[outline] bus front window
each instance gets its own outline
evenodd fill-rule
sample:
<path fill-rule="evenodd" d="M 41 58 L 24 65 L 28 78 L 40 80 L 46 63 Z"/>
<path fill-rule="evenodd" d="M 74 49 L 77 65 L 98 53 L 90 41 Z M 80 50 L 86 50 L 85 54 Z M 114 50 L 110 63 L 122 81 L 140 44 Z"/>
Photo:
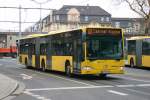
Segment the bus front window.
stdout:
<path fill-rule="evenodd" d="M 87 55 L 88 59 L 119 59 L 123 56 L 122 51 L 122 40 L 117 38 L 110 38 L 112 39 L 108 38 L 102 38 L 104 39 L 99 38 L 95 38 L 97 39 L 90 38 L 87 43 Z"/>

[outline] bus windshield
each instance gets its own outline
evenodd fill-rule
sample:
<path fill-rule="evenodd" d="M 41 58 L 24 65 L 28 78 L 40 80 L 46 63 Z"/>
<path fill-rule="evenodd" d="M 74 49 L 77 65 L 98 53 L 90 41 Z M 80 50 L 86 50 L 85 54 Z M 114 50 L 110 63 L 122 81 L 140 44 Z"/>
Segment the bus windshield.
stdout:
<path fill-rule="evenodd" d="M 87 41 L 87 55 L 88 59 L 121 59 L 123 56 L 123 52 L 122 39 L 117 37 L 97 37 L 93 38 L 95 37 L 90 37 Z"/>

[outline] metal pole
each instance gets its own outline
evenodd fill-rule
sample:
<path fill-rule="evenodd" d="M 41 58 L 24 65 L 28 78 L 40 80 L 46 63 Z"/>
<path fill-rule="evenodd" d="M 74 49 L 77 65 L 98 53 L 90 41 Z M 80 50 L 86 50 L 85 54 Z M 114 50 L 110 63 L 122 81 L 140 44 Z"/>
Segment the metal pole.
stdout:
<path fill-rule="evenodd" d="M 20 41 L 22 33 L 21 32 L 21 5 L 19 5 L 19 31 L 18 44 L 17 56 L 18 54 L 17 59 L 19 62 L 19 55 L 18 55 L 20 51 Z"/>
<path fill-rule="evenodd" d="M 21 32 L 21 4 L 19 7 L 19 41 L 20 41 L 22 33 Z"/>
<path fill-rule="evenodd" d="M 42 4 L 40 2 L 40 31 L 42 34 L 42 21 L 41 17 L 42 13 Z"/>

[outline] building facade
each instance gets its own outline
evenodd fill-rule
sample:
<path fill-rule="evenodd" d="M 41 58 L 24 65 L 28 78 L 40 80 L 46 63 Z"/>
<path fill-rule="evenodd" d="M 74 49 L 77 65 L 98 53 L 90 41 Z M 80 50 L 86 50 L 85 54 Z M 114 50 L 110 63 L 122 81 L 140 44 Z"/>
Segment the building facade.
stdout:
<path fill-rule="evenodd" d="M 16 40 L 18 40 L 20 36 L 19 37 L 19 32 L 0 32 L 0 48 L 10 48 L 11 46 L 16 47 Z M 21 37 L 24 37 L 28 35 L 35 34 L 34 32 L 22 32 Z M 44 33 L 42 34 L 46 34 L 48 33 Z"/>
<path fill-rule="evenodd" d="M 84 6 L 80 6 L 64 5 L 63 7 L 58 10 L 54 10 L 47 16 L 43 19 L 41 25 L 43 27 L 40 27 L 40 23 L 37 23 L 31 27 L 26 30 L 27 31 L 36 32 L 40 30 L 42 30 L 42 32 L 46 32 L 53 31 L 61 29 L 72 29 L 81 27 L 92 26 L 109 27 L 111 27 L 111 14 L 110 14 L 103 9 L 98 6 L 88 6 L 90 5 Z"/>
<path fill-rule="evenodd" d="M 141 18 L 112 18 L 110 14 L 106 11 L 98 6 L 88 6 L 90 5 L 84 6 L 78 6 L 68 5 L 64 5 L 63 7 L 58 10 L 55 10 L 51 11 L 49 15 L 42 19 L 42 21 L 35 24 L 27 29 L 26 32 L 47 32 L 59 30 L 64 29 L 72 29 L 76 28 L 89 26 L 106 27 L 112 27 L 123 28 L 125 33 L 126 34 L 130 35 L 137 34 L 143 34 L 144 32 L 144 20 Z"/>
<path fill-rule="evenodd" d="M 123 28 L 123 29 L 125 33 L 126 34 L 131 35 L 140 34 L 144 34 L 144 19 L 142 18 L 112 18 L 112 26 L 114 27 Z"/>

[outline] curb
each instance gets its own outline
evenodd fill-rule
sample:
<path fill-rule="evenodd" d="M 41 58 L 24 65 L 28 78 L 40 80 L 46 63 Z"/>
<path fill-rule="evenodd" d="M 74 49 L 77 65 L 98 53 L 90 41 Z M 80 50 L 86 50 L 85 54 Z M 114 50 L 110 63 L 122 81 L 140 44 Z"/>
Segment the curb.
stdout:
<path fill-rule="evenodd" d="M 25 87 L 24 83 L 20 82 L 18 82 L 18 85 L 16 89 L 9 95 L 2 100 L 10 100 L 23 93 L 23 92 L 25 88 Z"/>
<path fill-rule="evenodd" d="M 11 100 L 7 98 L 13 97 L 15 97 L 20 94 L 21 94 L 24 89 L 25 89 L 25 85 L 22 83 L 17 81 L 2 74 L 0 74 L 1 79 L 0 80 L 1 87 L 0 88 L 0 100 Z"/>

